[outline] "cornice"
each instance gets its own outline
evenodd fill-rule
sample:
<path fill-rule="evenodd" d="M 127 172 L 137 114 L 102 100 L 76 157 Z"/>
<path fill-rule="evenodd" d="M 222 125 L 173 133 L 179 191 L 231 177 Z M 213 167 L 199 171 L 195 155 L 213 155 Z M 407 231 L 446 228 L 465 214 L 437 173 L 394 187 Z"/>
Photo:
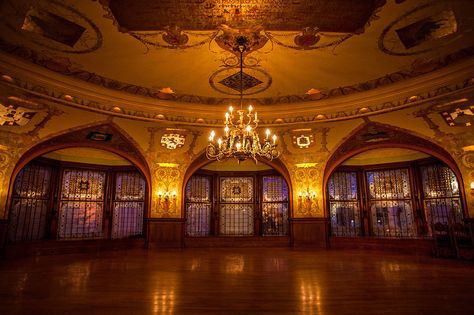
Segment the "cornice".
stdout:
<path fill-rule="evenodd" d="M 0 53 L 0 72 L 3 76 L 1 83 L 33 96 L 49 101 L 115 116 L 148 121 L 160 121 L 164 123 L 204 126 L 221 125 L 224 111 L 223 104 L 201 104 L 157 99 L 113 90 L 56 73 L 7 54 Z M 363 92 L 324 99 L 287 104 L 259 105 L 257 109 L 262 125 L 278 124 L 285 125 L 326 122 L 351 119 L 397 110 L 448 97 L 474 89 L 474 58 L 468 58 L 427 74 L 390 84 Z"/>

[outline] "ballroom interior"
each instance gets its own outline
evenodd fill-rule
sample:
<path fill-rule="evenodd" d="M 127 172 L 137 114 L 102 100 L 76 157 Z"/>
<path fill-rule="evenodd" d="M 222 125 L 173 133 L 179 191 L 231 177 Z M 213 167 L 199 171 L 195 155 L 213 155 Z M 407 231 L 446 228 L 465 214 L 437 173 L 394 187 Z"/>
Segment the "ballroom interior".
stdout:
<path fill-rule="evenodd" d="M 360 314 L 380 314 L 381 305 L 395 302 L 387 297 L 396 293 L 405 302 L 386 310 L 386 314 L 445 313 L 464 314 L 474 287 L 474 38 L 473 0 L 319 0 L 315 1 L 239 0 L 2 0 L 0 6 L 0 271 L 6 278 L 0 290 L 7 314 L 102 312 L 173 314 L 271 314 L 359 314 L 352 306 L 361 304 Z M 341 296 L 349 305 L 333 299 L 339 281 L 350 281 Z M 124 294 L 127 285 L 135 289 L 129 304 L 113 298 Z M 42 267 L 51 281 L 43 297 L 39 292 L 43 284 Z M 90 302 L 101 287 L 110 301 Z M 117 278 L 117 289 L 109 285 L 114 273 L 126 275 L 128 280 Z M 400 292 L 405 280 L 412 286 L 412 293 Z M 361 283 L 372 277 L 378 291 Z M 72 285 L 63 290 L 62 278 L 69 278 Z M 55 306 L 52 296 L 64 293 Z M 232 295 L 242 285 L 245 293 Z M 261 294 L 261 304 L 251 298 Z M 306 271 L 313 263 L 319 270 Z M 282 284 L 274 279 L 283 274 Z"/>

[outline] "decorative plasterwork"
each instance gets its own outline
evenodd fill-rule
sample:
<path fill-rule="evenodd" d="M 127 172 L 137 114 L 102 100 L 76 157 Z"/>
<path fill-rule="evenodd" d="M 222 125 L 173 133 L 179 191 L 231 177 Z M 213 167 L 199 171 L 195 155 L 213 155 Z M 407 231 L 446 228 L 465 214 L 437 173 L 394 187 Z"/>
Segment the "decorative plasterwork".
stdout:
<path fill-rule="evenodd" d="M 128 34 L 141 42 L 147 47 L 185 49 L 205 44 L 214 40 L 224 49 L 227 41 L 226 28 L 245 30 L 253 29 L 261 40 L 245 54 L 264 46 L 267 41 L 271 41 L 273 45 L 280 45 L 290 49 L 305 50 L 320 49 L 338 45 L 355 35 L 362 34 L 372 21 L 378 19 L 377 15 L 387 0 L 379 0 L 349 3 L 345 1 L 295 1 L 284 4 L 270 0 L 245 2 L 225 1 L 182 1 L 178 7 L 173 1 L 162 1 L 158 3 L 146 0 L 134 1 L 121 1 L 99 0 L 106 13 L 105 17 L 110 18 L 117 27 L 120 32 Z M 189 39 L 197 37 L 203 38 L 190 43 Z M 286 38 L 292 37 L 293 44 L 288 44 Z"/>
<path fill-rule="evenodd" d="M 12 78 L 4 73 L 3 78 L 8 77 L 0 82 L 24 93 L 28 96 L 61 103 L 70 106 L 97 111 L 105 114 L 142 120 L 168 122 L 191 125 L 219 125 L 223 124 L 223 120 L 204 117 L 196 118 L 192 112 L 190 116 L 166 114 L 167 115 L 159 114 L 155 111 L 135 110 L 132 108 L 124 108 L 117 111 L 117 106 L 103 103 L 76 95 L 71 96 L 47 86 L 40 85 L 23 80 L 19 78 Z M 361 109 L 352 109 L 341 111 L 315 114 L 311 115 L 310 113 L 305 116 L 295 116 L 286 114 L 285 116 L 277 121 L 260 117 L 261 125 L 277 124 L 281 125 L 290 124 L 301 124 L 334 121 L 350 119 L 367 116 L 419 105 L 427 102 L 434 101 L 439 98 L 446 97 L 458 92 L 472 90 L 474 86 L 474 79 L 468 78 L 420 93 L 414 99 L 413 95 L 380 103 L 375 102 L 368 106 Z"/>
<path fill-rule="evenodd" d="M 48 69 L 64 75 L 78 79 L 107 88 L 132 94 L 149 97 L 156 99 L 165 99 L 179 102 L 207 104 L 212 105 L 219 104 L 226 105 L 235 101 L 233 98 L 218 98 L 176 93 L 171 95 L 162 93 L 157 89 L 153 89 L 123 82 L 108 78 L 95 73 L 84 70 L 65 57 L 49 56 L 26 47 L 10 44 L 0 39 L 0 50 L 16 56 Z M 249 98 L 248 101 L 258 105 L 282 104 L 315 101 L 367 91 L 386 86 L 395 82 L 399 82 L 438 70 L 446 66 L 470 57 L 474 56 L 474 48 L 470 47 L 442 57 L 430 59 L 418 59 L 414 61 L 410 68 L 393 73 L 391 73 L 379 78 L 349 86 L 344 86 L 332 89 L 322 90 L 318 93 L 298 95 L 287 95 L 274 97 L 258 98 Z"/>

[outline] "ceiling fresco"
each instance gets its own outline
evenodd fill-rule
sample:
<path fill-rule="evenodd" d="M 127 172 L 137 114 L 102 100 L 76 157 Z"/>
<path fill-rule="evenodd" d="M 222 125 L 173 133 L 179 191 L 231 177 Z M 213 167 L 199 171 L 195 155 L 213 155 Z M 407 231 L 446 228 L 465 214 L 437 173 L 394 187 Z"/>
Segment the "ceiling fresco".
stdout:
<path fill-rule="evenodd" d="M 0 34 L 0 51 L 64 75 L 110 89 L 147 97 L 188 103 L 225 104 L 236 102 L 241 90 L 247 101 L 262 105 L 310 102 L 367 91 L 426 74 L 473 56 L 474 2 L 467 0 L 404 1 L 388 0 L 359 1 L 351 0 L 286 1 L 278 0 L 166 0 L 162 1 L 142 0 L 2 0 L 0 4 L 2 30 Z M 235 48 L 238 37 L 245 37 L 247 41 L 243 69 L 244 74 L 243 87 L 237 77 L 239 70 L 239 59 Z"/>

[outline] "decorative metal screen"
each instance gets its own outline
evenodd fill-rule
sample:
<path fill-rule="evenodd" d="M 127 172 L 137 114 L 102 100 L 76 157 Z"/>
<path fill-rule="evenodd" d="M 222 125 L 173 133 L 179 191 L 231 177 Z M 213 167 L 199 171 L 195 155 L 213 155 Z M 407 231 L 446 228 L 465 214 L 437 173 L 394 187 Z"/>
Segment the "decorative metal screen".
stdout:
<path fill-rule="evenodd" d="M 205 176 L 195 175 L 191 177 L 186 186 L 185 197 L 186 225 L 186 236 L 206 236 L 210 234 L 211 230 L 211 180 L 210 176 Z"/>
<path fill-rule="evenodd" d="M 62 177 L 61 194 L 61 198 L 59 210 L 59 219 L 58 238 L 63 239 L 75 239 L 98 238 L 103 237 L 103 228 L 102 230 L 105 185 L 106 173 L 101 171 L 78 169 L 64 169 Z"/>
<path fill-rule="evenodd" d="M 357 176 L 356 172 L 334 172 L 328 182 L 329 207 L 331 230 L 331 234 L 334 236 L 359 236 L 361 233 L 361 225 L 359 205 L 357 181 Z"/>
<path fill-rule="evenodd" d="M 253 177 L 221 177 L 220 180 L 220 234 L 225 235 L 254 235 L 254 181 Z"/>
<path fill-rule="evenodd" d="M 33 164 L 29 164 L 22 169 L 17 176 L 14 183 L 10 212 L 9 229 L 9 237 L 10 241 L 24 241 L 37 240 L 45 238 L 47 230 L 48 207 L 51 187 L 51 175 L 52 171 L 51 167 Z"/>
<path fill-rule="evenodd" d="M 288 187 L 284 179 L 280 176 L 263 176 L 262 181 L 263 181 L 262 192 L 262 235 L 271 235 L 280 236 L 288 234 Z"/>
<path fill-rule="evenodd" d="M 126 172 L 117 172 L 116 174 L 115 197 L 113 205 L 112 230 L 111 237 L 114 239 L 142 235 L 143 233 L 143 219 L 144 213 L 146 184 L 144 179 L 140 173 L 136 171 L 130 171 Z"/>
<path fill-rule="evenodd" d="M 427 222 L 429 227 L 433 224 L 438 222 L 446 224 L 449 223 L 463 223 L 463 216 L 460 197 L 459 185 L 455 175 L 447 166 L 439 164 L 432 164 L 434 165 L 423 166 L 420 168 L 423 188 L 423 198 Z"/>
<path fill-rule="evenodd" d="M 371 171 L 366 173 L 367 178 L 369 206 L 371 219 L 372 233 L 374 236 L 385 237 L 415 237 L 416 231 L 413 215 L 409 174 L 408 169 L 389 169 L 391 170 Z"/>

